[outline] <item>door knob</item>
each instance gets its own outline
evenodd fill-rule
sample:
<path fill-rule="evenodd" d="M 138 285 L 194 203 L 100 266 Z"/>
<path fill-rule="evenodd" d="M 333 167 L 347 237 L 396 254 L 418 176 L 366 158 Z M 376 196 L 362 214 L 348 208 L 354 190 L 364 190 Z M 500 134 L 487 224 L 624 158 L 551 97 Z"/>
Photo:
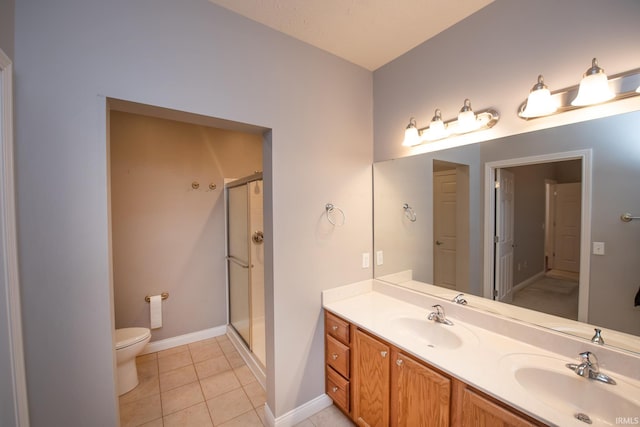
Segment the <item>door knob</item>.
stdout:
<path fill-rule="evenodd" d="M 264 233 L 261 231 L 255 231 L 252 236 L 252 240 L 255 244 L 259 244 L 263 243 L 264 237 Z"/>
<path fill-rule="evenodd" d="M 436 240 L 436 245 L 439 245 L 437 246 L 444 244 L 444 242 Z"/>

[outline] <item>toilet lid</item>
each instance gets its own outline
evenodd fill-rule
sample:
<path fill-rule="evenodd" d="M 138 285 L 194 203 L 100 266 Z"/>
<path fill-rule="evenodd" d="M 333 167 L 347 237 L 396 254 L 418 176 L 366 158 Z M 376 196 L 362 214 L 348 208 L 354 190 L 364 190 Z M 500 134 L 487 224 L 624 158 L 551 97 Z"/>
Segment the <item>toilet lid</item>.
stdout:
<path fill-rule="evenodd" d="M 115 333 L 116 335 L 116 350 L 124 348 L 137 343 L 146 339 L 150 336 L 150 330 L 147 328 L 137 327 L 128 328 L 116 329 Z"/>

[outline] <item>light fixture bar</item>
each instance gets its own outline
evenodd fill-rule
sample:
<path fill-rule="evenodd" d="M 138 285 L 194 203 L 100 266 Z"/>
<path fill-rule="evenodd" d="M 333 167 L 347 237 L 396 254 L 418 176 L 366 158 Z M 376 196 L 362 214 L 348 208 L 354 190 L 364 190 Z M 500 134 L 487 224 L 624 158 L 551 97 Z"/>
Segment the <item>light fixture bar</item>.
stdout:
<path fill-rule="evenodd" d="M 471 132 L 456 132 L 455 128 L 458 121 L 457 117 L 443 122 L 445 128 L 450 131 L 446 134 L 439 134 L 438 137 L 430 138 L 429 126 L 417 129 L 421 139 L 421 143 L 427 142 L 431 142 Z M 498 122 L 500 117 L 498 112 L 493 109 L 484 109 L 476 112 L 476 119 L 479 123 L 479 127 L 473 131 L 477 131 L 492 128 Z"/>
<path fill-rule="evenodd" d="M 609 87 L 616 94 L 613 98 L 600 104 L 593 105 L 599 105 L 613 102 L 637 96 L 640 96 L 640 92 L 636 92 L 640 85 L 640 68 L 639 68 L 609 76 Z M 559 107 L 552 115 L 565 112 L 588 107 L 590 106 L 575 106 L 570 103 L 576 98 L 579 88 L 579 84 L 573 86 L 551 92 L 552 99 L 556 102 Z M 518 110 L 518 116 L 525 120 L 535 119 L 549 116 L 524 117 L 523 113 L 526 107 L 527 100 L 523 101 Z"/>

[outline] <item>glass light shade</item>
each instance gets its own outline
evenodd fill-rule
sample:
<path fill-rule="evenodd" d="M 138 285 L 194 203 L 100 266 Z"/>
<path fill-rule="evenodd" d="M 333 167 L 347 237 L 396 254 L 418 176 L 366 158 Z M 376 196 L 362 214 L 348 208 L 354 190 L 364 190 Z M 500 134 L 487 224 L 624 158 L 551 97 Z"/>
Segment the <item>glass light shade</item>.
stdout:
<path fill-rule="evenodd" d="M 416 129 L 415 120 L 412 118 L 408 126 L 406 127 L 405 132 L 404 140 L 402 145 L 405 146 L 410 147 L 421 144 L 421 140 L 417 127 Z"/>
<path fill-rule="evenodd" d="M 585 74 L 580 83 L 578 94 L 575 99 L 571 102 L 571 105 L 576 106 L 586 106 L 601 103 L 612 99 L 615 95 L 609 88 L 607 75 L 605 74 L 603 69 L 599 67 L 595 58 L 592 60 L 592 66 Z"/>
<path fill-rule="evenodd" d="M 480 126 L 476 119 L 476 115 L 471 108 L 470 100 L 465 98 L 464 105 L 458 115 L 458 117 L 455 129 L 455 133 L 465 133 L 477 130 Z"/>
<path fill-rule="evenodd" d="M 423 135 L 427 140 L 433 141 L 445 138 L 449 136 L 449 132 L 448 132 L 444 123 L 441 117 L 441 111 L 438 109 L 436 109 L 435 114 L 430 123 L 429 127 Z"/>
<path fill-rule="evenodd" d="M 640 93 L 640 86 L 638 86 L 638 89 L 637 87 L 636 92 Z"/>
<path fill-rule="evenodd" d="M 554 113 L 558 108 L 558 103 L 552 98 L 549 90 L 544 83 L 543 76 L 539 75 L 537 84 L 533 87 L 528 96 L 526 105 L 524 110 L 519 113 L 520 117 L 529 118 L 545 116 Z"/>

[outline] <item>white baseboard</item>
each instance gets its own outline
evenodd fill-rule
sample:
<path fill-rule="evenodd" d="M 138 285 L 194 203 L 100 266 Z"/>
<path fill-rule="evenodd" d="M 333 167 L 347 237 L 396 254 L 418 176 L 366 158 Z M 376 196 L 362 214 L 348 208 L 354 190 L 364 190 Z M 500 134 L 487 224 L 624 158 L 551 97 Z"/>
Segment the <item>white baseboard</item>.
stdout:
<path fill-rule="evenodd" d="M 148 343 L 140 354 L 146 354 L 168 349 L 182 345 L 188 344 L 202 340 L 212 338 L 219 336 L 225 335 L 227 331 L 227 325 L 225 325 L 216 327 L 182 335 Z"/>
<path fill-rule="evenodd" d="M 268 404 L 265 404 L 264 410 L 267 423 L 270 427 L 292 427 L 333 404 L 332 400 L 327 394 L 322 394 L 316 398 L 275 419 L 275 418 Z"/>

